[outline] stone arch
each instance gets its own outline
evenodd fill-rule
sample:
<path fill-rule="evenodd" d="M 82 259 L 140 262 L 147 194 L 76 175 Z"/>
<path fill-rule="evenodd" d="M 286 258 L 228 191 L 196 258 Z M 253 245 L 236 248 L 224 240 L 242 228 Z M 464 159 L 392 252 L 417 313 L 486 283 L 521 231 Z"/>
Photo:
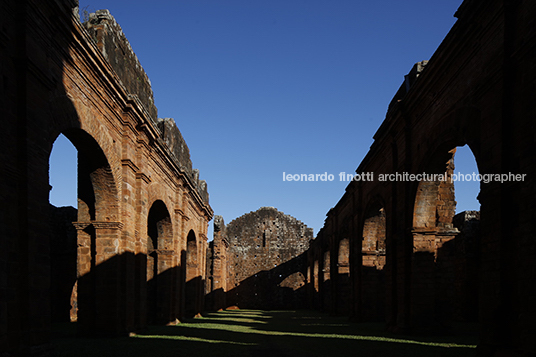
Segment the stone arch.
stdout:
<path fill-rule="evenodd" d="M 118 181 L 111 166 L 108 154 L 93 134 L 80 128 L 77 116 L 63 122 L 62 129 L 54 128 L 54 134 L 50 138 L 55 140 L 61 132 L 76 147 L 78 155 L 77 209 L 75 219 L 71 219 L 76 230 L 76 249 L 70 254 L 76 262 L 76 273 L 77 279 L 74 283 L 68 279 L 57 279 L 53 276 L 52 281 L 69 284 L 69 299 L 71 303 L 70 320 L 77 320 L 80 333 L 107 333 L 107 328 L 113 328 L 113 324 L 105 322 L 114 319 L 114 314 L 107 314 L 106 308 L 96 313 L 97 306 L 107 305 L 111 309 L 119 294 L 105 294 L 105 291 L 117 291 L 117 277 L 120 273 L 117 256 L 121 251 L 121 223 L 117 221 L 119 216 Z M 58 273 L 55 267 L 63 258 L 57 256 L 60 252 L 51 249 L 51 266 L 53 275 Z M 56 237 L 51 236 L 51 245 L 53 248 Z M 52 149 L 52 141 L 49 147 L 48 158 Z"/>
<path fill-rule="evenodd" d="M 340 275 L 349 274 L 350 272 L 349 266 L 350 262 L 350 242 L 349 238 L 345 237 L 340 240 L 339 243 L 337 264 L 338 268 L 338 274 Z"/>
<path fill-rule="evenodd" d="M 480 111 L 472 107 L 462 107 L 453 110 L 442 119 L 437 121 L 432 132 L 442 134 L 440 139 L 432 137 L 420 148 L 425 154 L 421 157 L 416 166 L 416 174 L 427 173 L 429 179 L 418 182 L 412 182 L 411 194 L 415 198 L 413 216 L 408 217 L 412 221 L 407 223 L 413 230 L 426 229 L 430 230 L 451 228 L 452 220 L 452 212 L 455 208 L 454 191 L 454 186 L 451 180 L 443 181 L 436 179 L 430 179 L 439 175 L 450 178 L 455 169 L 454 160 L 457 147 L 468 146 L 473 154 L 479 172 L 485 172 L 489 170 L 480 150 Z"/>
<path fill-rule="evenodd" d="M 365 211 L 363 223 L 361 254 L 362 259 L 361 276 L 361 309 L 363 320 L 381 321 L 385 320 L 385 293 L 386 293 L 384 268 L 386 264 L 386 222 L 385 205 L 381 199 L 375 198 L 368 205 Z"/>
<path fill-rule="evenodd" d="M 350 239 L 346 237 L 339 240 L 338 245 L 337 264 L 336 262 L 337 269 L 336 290 L 337 288 L 336 294 L 337 302 L 335 306 L 336 313 L 342 315 L 348 315 L 350 312 L 351 286 L 350 279 Z"/>
<path fill-rule="evenodd" d="M 84 103 L 79 100 L 72 100 L 71 96 L 68 94 L 52 97 L 49 102 L 50 127 L 46 134 L 49 149 L 48 154 L 50 155 L 52 145 L 60 134 L 64 135 L 71 141 L 78 151 L 87 147 L 90 154 L 97 147 L 105 157 L 109 167 L 110 174 L 113 178 L 114 190 L 119 193 L 122 180 L 122 169 L 120 157 L 121 144 L 116 142 L 103 122 L 102 118 L 96 117 L 93 111 Z M 82 133 L 87 134 L 85 139 Z M 119 203 L 115 203 L 116 208 Z M 117 220 L 117 216 L 112 219 Z"/>
<path fill-rule="evenodd" d="M 147 253 L 146 257 L 147 277 L 147 321 L 150 323 L 165 323 L 173 320 L 171 310 L 172 312 L 173 270 L 172 272 L 174 249 L 172 220 L 168 209 L 162 200 L 156 200 L 151 206 L 148 216 L 147 223 Z"/>
<path fill-rule="evenodd" d="M 478 166 L 475 157 L 470 148 L 466 147 L 458 147 L 455 157 L 455 163 L 457 169 L 453 175 L 458 175 L 455 183 L 456 214 L 453 219 L 453 225 L 459 232 L 455 239 L 439 250 L 437 260 L 440 265 L 446 256 L 447 260 L 452 254 L 455 264 L 453 294 L 453 308 L 452 319 L 458 321 L 467 321 L 476 322 L 479 318 L 479 300 L 481 281 L 480 275 L 481 257 L 481 230 L 480 193 L 482 185 L 478 182 L 466 182 L 467 174 L 472 177 L 473 173 L 479 174 Z M 459 176 L 466 176 L 462 181 Z M 462 160 L 457 160 L 460 154 Z"/>
<path fill-rule="evenodd" d="M 114 175 L 113 170 L 105 153 L 101 148 L 100 144 L 90 134 L 83 130 L 79 129 L 68 129 L 63 131 L 63 134 L 71 141 L 78 151 L 78 199 L 79 221 L 86 221 L 90 220 L 116 222 L 118 215 L 118 207 L 119 209 L 117 184 L 118 179 Z"/>
<path fill-rule="evenodd" d="M 197 240 L 195 232 L 193 230 L 189 230 L 187 237 L 187 248 L 186 253 L 187 251 L 186 259 L 187 271 L 186 280 L 189 281 L 193 279 L 198 276 L 197 267 L 198 269 L 198 261 Z"/>
<path fill-rule="evenodd" d="M 200 309 L 201 277 L 199 273 L 199 257 L 197 236 L 192 228 L 188 233 L 186 241 L 185 274 L 185 313 L 187 317 L 191 317 L 201 312 Z"/>
<path fill-rule="evenodd" d="M 150 251 L 165 250 L 173 250 L 173 230 L 171 217 L 165 203 L 161 200 L 155 200 L 151 206 L 148 217 L 147 242 L 148 254 Z"/>
<path fill-rule="evenodd" d="M 414 184 L 414 202 L 411 226 L 411 235 L 412 245 L 410 274 L 410 297 L 409 302 L 410 324 L 416 328 L 435 329 L 442 329 L 449 326 L 460 310 L 460 293 L 456 283 L 461 279 L 466 281 L 468 272 L 461 265 L 459 229 L 455 226 L 456 204 L 454 185 L 452 178 L 454 172 L 456 148 L 467 144 L 473 153 L 479 171 L 481 164 L 479 150 L 480 144 L 473 129 L 479 124 L 479 112 L 466 108 L 451 113 L 437 125 L 446 125 L 445 121 L 456 120 L 459 126 L 445 132 L 445 137 L 429 150 L 420 163 L 419 168 L 430 176 Z M 466 122 L 461 122 L 456 116 L 464 117 Z M 471 274 L 476 275 L 477 267 Z M 474 295 L 478 296 L 478 292 L 474 291 Z"/>
<path fill-rule="evenodd" d="M 151 207 L 156 201 L 160 201 L 164 203 L 167 209 L 168 208 L 174 207 L 174 202 L 172 198 L 172 189 L 165 185 L 160 182 L 151 182 L 147 187 L 146 191 L 147 193 L 147 197 L 148 207 Z M 172 211 L 168 209 L 171 215 Z"/>
<path fill-rule="evenodd" d="M 328 282 L 331 278 L 330 270 L 331 262 L 330 263 L 331 258 L 331 254 L 329 250 L 324 250 L 323 253 L 323 270 L 322 268 L 323 274 L 323 281 L 324 283 Z"/>
<path fill-rule="evenodd" d="M 323 308 L 329 311 L 331 307 L 332 299 L 332 290 L 331 292 L 333 282 L 331 278 L 331 252 L 326 244 L 322 252 L 322 265 L 321 280 L 322 284 L 321 287 L 322 303 Z"/>
<path fill-rule="evenodd" d="M 440 309 L 436 306 L 439 293 L 438 277 L 442 275 L 451 275 L 450 271 L 438 272 L 436 268 L 436 261 L 438 249 L 445 243 L 455 238 L 457 232 L 453 227 L 452 221 L 455 214 L 454 186 L 450 179 L 454 168 L 453 157 L 455 150 L 449 150 L 446 155 L 443 151 L 432 163 L 426 173 L 431 175 L 440 174 L 447 175 L 443 179 L 431 177 L 418 182 L 413 212 L 412 231 L 411 276 L 410 325 L 421 328 L 438 328 L 446 322 L 439 314 L 439 310 L 448 311 L 450 304 L 445 305 Z M 441 172 L 441 164 L 444 164 Z"/>
<path fill-rule="evenodd" d="M 477 108 L 470 106 L 460 106 L 449 111 L 444 117 L 439 120 L 435 120 L 433 126 L 428 132 L 426 139 L 419 142 L 417 148 L 419 154 L 423 154 L 418 161 L 416 167 L 416 173 L 428 172 L 429 173 L 444 173 L 445 169 L 445 163 L 453 156 L 448 152 L 457 147 L 468 145 L 476 159 L 476 161 L 480 172 L 486 169 L 481 165 L 486 162 L 482 160 L 481 143 L 482 132 L 481 125 L 481 111 Z"/>

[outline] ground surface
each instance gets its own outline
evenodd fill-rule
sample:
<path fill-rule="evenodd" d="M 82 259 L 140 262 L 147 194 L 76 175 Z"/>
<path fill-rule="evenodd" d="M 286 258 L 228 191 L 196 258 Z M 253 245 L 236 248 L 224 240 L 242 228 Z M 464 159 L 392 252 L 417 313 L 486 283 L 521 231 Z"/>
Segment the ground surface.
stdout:
<path fill-rule="evenodd" d="M 334 317 L 311 311 L 281 311 L 235 310 L 207 314 L 205 317 L 185 322 L 175 326 L 152 326 L 146 331 L 131 337 L 103 339 L 75 338 L 73 326 L 58 326 L 53 344 L 55 356 L 105 357 L 110 356 L 252 356 L 256 357 L 349 356 L 387 356 L 392 357 L 409 356 L 413 357 L 424 356 L 474 356 L 477 340 L 473 334 L 465 333 L 459 328 L 457 334 L 446 336 L 429 336 L 425 337 L 396 335 L 385 332 L 382 324 L 364 324 L 350 323 L 345 317 Z"/>

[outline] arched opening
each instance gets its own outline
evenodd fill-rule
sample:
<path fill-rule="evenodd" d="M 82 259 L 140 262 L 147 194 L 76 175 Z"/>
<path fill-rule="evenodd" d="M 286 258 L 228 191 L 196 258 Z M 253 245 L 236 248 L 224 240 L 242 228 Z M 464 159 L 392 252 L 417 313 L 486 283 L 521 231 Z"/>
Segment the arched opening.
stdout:
<path fill-rule="evenodd" d="M 185 294 L 186 292 L 185 301 L 185 313 L 187 317 L 192 317 L 199 313 L 200 301 L 201 278 L 198 272 L 198 250 L 196 236 L 193 230 L 190 230 L 187 237 L 186 264 L 186 285 Z"/>
<path fill-rule="evenodd" d="M 315 309 L 320 309 L 320 305 L 321 305 L 319 297 L 320 293 L 319 272 L 319 260 L 315 257 L 313 265 L 313 305 Z"/>
<path fill-rule="evenodd" d="M 114 333 L 119 318 L 114 307 L 119 296 L 108 291 L 114 291 L 120 274 L 118 259 L 111 259 L 119 253 L 120 235 L 120 225 L 114 220 L 117 216 L 117 192 L 111 168 L 105 155 L 97 142 L 85 131 L 78 129 L 69 129 L 57 138 L 49 159 L 49 175 L 54 193 L 49 195 L 49 201 L 55 201 L 59 195 L 65 197 L 65 188 L 76 187 L 76 196 L 77 208 L 70 207 L 52 208 L 51 261 L 51 296 L 53 316 L 51 321 L 77 321 L 79 334 L 101 334 Z M 60 170 L 59 174 L 64 182 L 58 181 L 58 164 L 68 170 Z M 72 160 L 77 152 L 77 160 Z M 78 168 L 75 175 L 73 167 Z"/>
<path fill-rule="evenodd" d="M 455 172 L 455 159 L 458 155 L 457 147 L 439 156 L 442 160 L 436 158 L 432 164 L 437 168 L 443 162 L 443 172 L 436 169 L 429 172 L 429 177 L 418 184 L 415 201 L 412 232 L 413 238 L 413 252 L 411 262 L 411 295 L 410 320 L 413 327 L 442 330 L 451 326 L 454 321 L 475 321 L 478 309 L 479 225 L 480 214 L 478 210 L 473 210 L 456 213 L 457 200 L 464 202 L 476 202 L 475 186 L 479 186 L 477 164 L 468 148 L 462 148 L 461 153 L 460 167 Z M 465 172 L 469 166 L 471 172 Z"/>
<path fill-rule="evenodd" d="M 453 226 L 453 218 L 455 214 L 455 205 L 454 186 L 451 178 L 454 170 L 454 158 L 455 148 L 440 158 L 448 160 L 442 162 L 443 167 L 427 172 L 430 176 L 419 182 L 416 194 L 413 219 L 413 250 L 411 264 L 411 293 L 410 322 L 414 328 L 441 329 L 449 325 L 449 317 L 452 312 L 452 291 L 447 288 L 452 286 L 453 280 L 453 268 L 448 263 L 453 263 L 453 256 L 451 251 L 447 251 L 448 242 L 454 239 L 458 232 Z M 442 249 L 441 265 L 439 264 L 438 255 L 440 249 Z M 438 162 L 433 161 L 432 165 L 440 166 Z"/>
<path fill-rule="evenodd" d="M 323 309 L 327 311 L 331 310 L 331 283 L 332 285 L 331 276 L 331 254 L 329 250 L 323 252 L 322 269 L 322 285 L 321 290 Z"/>
<path fill-rule="evenodd" d="M 149 211 L 147 226 L 147 323 L 165 323 L 172 320 L 172 277 L 167 275 L 172 273 L 169 270 L 172 265 L 173 249 L 173 238 L 171 217 L 164 203 L 160 200 L 154 202 Z"/>
<path fill-rule="evenodd" d="M 457 147 L 454 159 L 454 171 L 453 178 L 455 191 L 456 205 L 456 214 L 466 211 L 480 211 L 480 202 L 478 201 L 478 197 L 480 190 L 479 172 L 476 160 L 471 150 L 468 145 Z"/>
<path fill-rule="evenodd" d="M 72 223 L 77 221 L 77 186 L 77 151 L 73 144 L 63 135 L 59 135 L 53 145 L 49 160 L 49 183 L 51 187 L 49 196 L 51 225 L 50 226 L 51 278 L 51 323 L 75 322 L 77 318 L 77 291 L 76 287 L 77 259 L 77 232 Z"/>
<path fill-rule="evenodd" d="M 386 263 L 386 221 L 385 210 L 381 204 L 376 203 L 366 210 L 365 220 L 363 226 L 363 233 L 361 253 L 362 257 L 361 282 L 361 303 L 362 319 L 370 321 L 384 321 L 385 299 L 385 279 L 383 269 Z"/>
<path fill-rule="evenodd" d="M 453 289 L 455 290 L 454 298 L 453 319 L 457 321 L 478 322 L 479 281 L 480 259 L 480 203 L 478 199 L 480 189 L 479 172 L 476 160 L 469 146 L 457 147 L 454 159 L 455 167 L 453 176 L 456 204 L 456 214 L 453 219 L 453 225 L 459 232 L 454 242 L 456 265 L 455 276 Z"/>
<path fill-rule="evenodd" d="M 349 238 L 344 238 L 339 241 L 337 265 L 337 296 L 336 313 L 342 315 L 349 315 L 350 311 L 351 288 L 350 279 L 350 266 L 349 259 L 350 245 Z"/>
<path fill-rule="evenodd" d="M 77 203 L 77 148 L 61 133 L 57 138 L 53 145 L 49 160 L 49 181 L 51 188 L 49 196 L 49 203 L 57 207 L 66 207 L 70 206 L 75 207 Z"/>

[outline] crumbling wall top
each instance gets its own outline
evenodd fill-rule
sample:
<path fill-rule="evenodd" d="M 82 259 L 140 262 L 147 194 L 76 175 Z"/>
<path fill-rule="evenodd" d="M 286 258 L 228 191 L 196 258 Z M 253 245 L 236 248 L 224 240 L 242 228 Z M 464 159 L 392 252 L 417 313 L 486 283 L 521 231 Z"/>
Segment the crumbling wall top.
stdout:
<path fill-rule="evenodd" d="M 83 24 L 101 52 L 108 61 L 120 79 L 127 92 L 137 96 L 149 114 L 152 121 L 156 123 L 157 115 L 157 109 L 154 103 L 154 98 L 150 81 L 120 26 L 108 10 L 99 10 L 94 13 L 90 13 L 88 21 Z"/>
<path fill-rule="evenodd" d="M 161 137 L 163 141 L 177 160 L 181 169 L 187 172 L 193 178 L 194 173 L 193 172 L 189 149 L 182 135 L 175 122 L 172 118 L 159 118 L 157 122 L 157 126 L 161 133 Z"/>
<path fill-rule="evenodd" d="M 161 134 L 161 139 L 172 155 L 180 167 L 190 179 L 203 201 L 207 203 L 209 199 L 206 181 L 199 179 L 199 169 L 192 169 L 192 164 L 189 149 L 184 139 L 173 118 L 159 118 L 157 122 L 157 126 Z"/>
<path fill-rule="evenodd" d="M 306 226 L 306 224 L 292 216 L 286 214 L 273 207 L 264 206 L 255 211 L 252 211 L 237 218 L 232 221 L 226 226 L 229 237 L 230 237 L 236 234 L 241 235 L 243 231 L 247 231 L 251 229 L 267 229 L 275 235 L 279 235 L 281 238 L 288 237 L 286 233 L 286 227 L 293 227 L 296 231 L 300 231 L 301 238 L 308 243 L 309 241 L 313 239 L 313 229 Z M 281 229 L 282 230 L 281 234 L 276 233 Z"/>
<path fill-rule="evenodd" d="M 149 115 L 149 118 L 159 130 L 161 139 L 172 155 L 181 170 L 185 172 L 203 201 L 207 204 L 209 199 L 207 185 L 204 180 L 199 180 L 199 171 L 192 168 L 189 149 L 173 118 L 158 118 L 150 81 L 120 26 L 108 10 L 99 10 L 90 14 L 88 20 L 83 24 L 100 51 L 112 67 L 128 94 L 137 96 L 143 106 Z"/>
<path fill-rule="evenodd" d="M 223 217 L 220 215 L 215 215 L 214 218 L 214 231 L 217 232 L 221 231 L 225 226 Z"/>
<path fill-rule="evenodd" d="M 416 62 L 408 74 L 404 76 L 404 81 L 395 95 L 388 106 L 389 111 L 393 105 L 397 103 L 404 98 L 404 97 L 409 91 L 428 63 L 428 59 L 420 62 Z"/>

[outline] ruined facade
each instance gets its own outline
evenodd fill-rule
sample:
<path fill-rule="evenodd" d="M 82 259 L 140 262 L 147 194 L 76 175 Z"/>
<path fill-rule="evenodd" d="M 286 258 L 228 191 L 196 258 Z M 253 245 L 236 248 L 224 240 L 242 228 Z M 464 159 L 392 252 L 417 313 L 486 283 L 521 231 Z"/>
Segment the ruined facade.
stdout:
<path fill-rule="evenodd" d="M 370 150 L 358 167 L 356 173 L 373 172 L 375 180 L 350 182 L 340 200 L 327 214 L 325 223 L 308 251 L 308 299 L 310 306 L 336 313 L 346 309 L 345 301 L 349 301 L 348 315 L 357 321 L 384 321 L 391 331 L 443 331 L 451 327 L 453 320 L 479 321 L 480 331 L 479 356 L 535 354 L 536 284 L 536 242 L 533 238 L 535 218 L 534 199 L 536 192 L 533 178 L 536 173 L 536 150 L 534 94 L 536 90 L 536 3 L 531 1 L 465 0 L 455 15 L 458 20 L 430 60 L 418 63 L 410 72 L 389 106 L 385 119 L 375 135 Z M 480 182 L 480 213 L 466 212 L 455 218 L 455 198 L 451 181 L 435 179 L 404 179 L 404 174 L 452 175 L 454 149 L 468 144 L 475 157 L 479 173 L 493 179 Z M 338 269 L 337 262 L 349 260 L 349 290 L 347 276 Z M 349 248 L 344 259 L 340 256 L 349 241 Z"/>
<path fill-rule="evenodd" d="M 2 206 L 0 221 L 0 265 L 8 268 L 0 270 L 0 352 L 16 355 L 47 354 L 52 320 L 78 320 L 79 334 L 116 336 L 140 329 L 150 323 L 173 323 L 182 317 L 202 312 L 205 271 L 206 232 L 213 213 L 209 205 L 206 183 L 199 179 L 199 172 L 192 168 L 188 148 L 173 120 L 158 118 L 149 81 L 120 27 L 107 11 L 98 11 L 84 25 L 79 22 L 77 2 L 68 0 L 23 2 L 7 0 L 0 2 L 0 113 L 3 135 L 0 159 L 3 175 L 0 191 Z M 60 134 L 65 135 L 78 150 L 78 207 L 74 209 L 54 209 L 49 207 L 49 158 L 53 143 Z"/>
<path fill-rule="evenodd" d="M 214 308 L 224 308 L 230 306 L 236 306 L 240 308 L 274 309 L 302 307 L 305 299 L 306 271 L 306 261 L 304 253 L 309 248 L 309 242 L 313 237 L 313 231 L 302 222 L 271 207 L 261 207 L 260 209 L 237 218 L 224 227 L 222 220 L 215 222 L 215 235 L 210 254 L 212 258 L 211 275 L 208 279 L 213 281 L 213 286 L 206 297 L 211 301 L 218 299 Z M 225 292 L 225 300 L 222 305 L 221 292 Z"/>
<path fill-rule="evenodd" d="M 327 214 L 325 225 L 308 247 L 311 234 L 302 224 L 270 208 L 262 208 L 225 225 L 219 218 L 206 264 L 206 225 L 212 216 L 206 186 L 192 166 L 187 147 L 172 119 L 158 119 L 149 82 L 118 25 L 107 12 L 96 12 L 85 26 L 79 22 L 75 0 L 34 1 L 0 1 L 0 114 L 3 132 L 0 155 L 3 176 L 0 185 L 0 353 L 15 355 L 46 355 L 49 345 L 52 317 L 78 320 L 81 334 L 120 335 L 152 323 L 169 323 L 202 311 L 206 266 L 211 271 L 208 289 L 209 307 L 288 307 L 304 298 L 311 306 L 362 321 L 384 321 L 391 331 L 443 330 L 455 319 L 479 322 L 481 338 L 478 349 L 480 356 L 536 354 L 536 273 L 535 208 L 536 143 L 534 94 L 536 90 L 536 2 L 527 0 L 466 0 L 457 11 L 457 22 L 429 61 L 420 62 L 410 71 L 390 105 L 372 147 L 355 172 L 374 172 L 376 180 L 351 182 L 340 200 Z M 482 175 L 525 175 L 523 180 L 481 182 L 481 211 L 455 216 L 455 199 L 451 183 L 438 180 L 378 180 L 379 175 L 451 173 L 456 146 L 469 145 Z M 78 210 L 58 211 L 49 207 L 48 161 L 53 143 L 60 133 L 68 137 L 79 152 Z"/>

